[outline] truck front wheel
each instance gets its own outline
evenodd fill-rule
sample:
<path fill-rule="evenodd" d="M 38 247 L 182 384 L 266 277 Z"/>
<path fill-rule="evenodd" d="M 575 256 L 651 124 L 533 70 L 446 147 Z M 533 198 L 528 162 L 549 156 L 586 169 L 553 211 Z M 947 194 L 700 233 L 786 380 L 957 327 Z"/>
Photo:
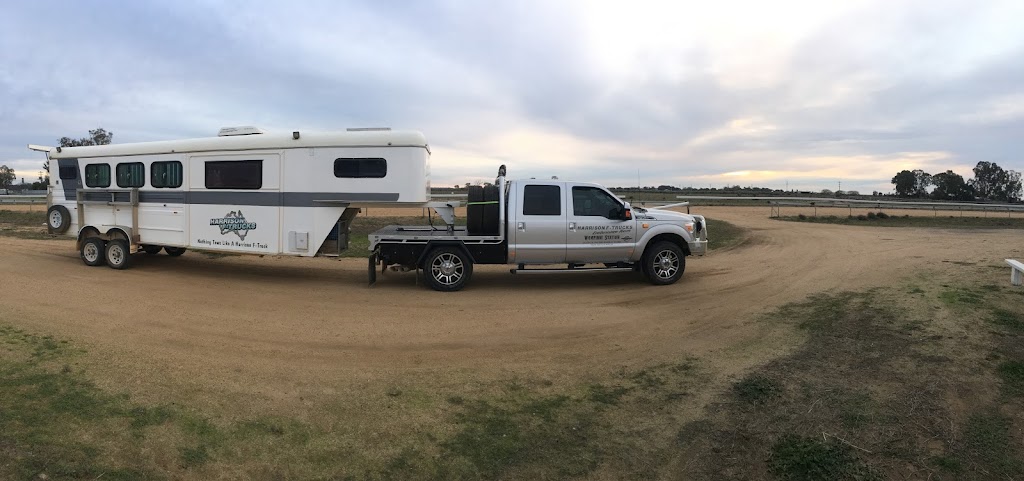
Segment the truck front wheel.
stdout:
<path fill-rule="evenodd" d="M 424 263 L 425 276 L 431 288 L 435 290 L 448 292 L 461 290 L 469 280 L 472 274 L 472 262 L 461 249 L 451 246 L 444 246 L 436 248 L 430 252 Z"/>
<path fill-rule="evenodd" d="M 685 255 L 681 248 L 676 244 L 666 241 L 660 241 L 646 249 L 643 256 L 643 269 L 646 276 L 651 283 L 657 285 L 666 285 L 674 283 L 681 277 L 685 269 Z"/>

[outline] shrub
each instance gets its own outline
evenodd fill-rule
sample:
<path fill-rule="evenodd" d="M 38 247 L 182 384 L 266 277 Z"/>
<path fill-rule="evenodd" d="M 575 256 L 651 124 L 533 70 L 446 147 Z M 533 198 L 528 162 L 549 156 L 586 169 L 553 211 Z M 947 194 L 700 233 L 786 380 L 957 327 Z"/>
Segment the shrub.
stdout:
<path fill-rule="evenodd" d="M 873 220 L 877 218 L 876 214 L 873 212 L 868 212 L 867 215 L 867 219 Z"/>
<path fill-rule="evenodd" d="M 879 212 L 878 211 L 877 216 L 879 219 L 885 219 L 889 218 L 889 215 L 883 212 Z"/>
<path fill-rule="evenodd" d="M 868 217 L 862 214 L 863 215 L 857 215 L 857 220 L 865 221 L 868 220 Z"/>
<path fill-rule="evenodd" d="M 807 216 L 803 214 L 799 214 L 798 217 L 801 220 L 806 220 L 807 218 Z"/>

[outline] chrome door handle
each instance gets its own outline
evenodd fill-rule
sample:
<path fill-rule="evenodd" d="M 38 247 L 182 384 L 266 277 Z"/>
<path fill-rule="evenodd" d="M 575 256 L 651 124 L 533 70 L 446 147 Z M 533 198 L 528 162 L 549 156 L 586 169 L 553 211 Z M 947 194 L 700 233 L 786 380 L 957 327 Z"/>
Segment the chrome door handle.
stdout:
<path fill-rule="evenodd" d="M 576 223 L 574 222 L 570 222 L 568 226 L 569 230 L 575 232 L 576 230 Z"/>
<path fill-rule="evenodd" d="M 523 232 L 525 232 L 525 223 L 523 222 L 518 222 L 517 225 L 517 230 Z"/>

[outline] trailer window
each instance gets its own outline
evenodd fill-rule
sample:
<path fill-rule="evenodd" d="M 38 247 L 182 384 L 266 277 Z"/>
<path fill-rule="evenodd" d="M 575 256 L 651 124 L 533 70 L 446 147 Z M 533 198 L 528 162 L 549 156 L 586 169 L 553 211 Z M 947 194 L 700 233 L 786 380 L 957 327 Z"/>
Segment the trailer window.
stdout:
<path fill-rule="evenodd" d="M 76 166 L 60 166 L 59 169 L 59 178 L 62 180 L 72 180 L 77 179 L 78 172 Z"/>
<path fill-rule="evenodd" d="M 580 187 L 572 186 L 573 210 L 574 216 L 599 216 L 613 219 L 623 205 L 609 194 L 601 189 L 593 187 Z"/>
<path fill-rule="evenodd" d="M 121 188 L 137 188 L 145 186 L 145 171 L 144 164 L 140 162 L 122 163 L 117 164 L 116 169 L 117 185 Z"/>
<path fill-rule="evenodd" d="M 337 158 L 334 164 L 334 175 L 339 178 L 382 178 L 386 176 L 387 172 L 387 164 L 385 159 L 381 158 Z"/>
<path fill-rule="evenodd" d="M 557 216 L 561 215 L 561 191 L 560 186 L 554 185 L 524 185 L 523 206 L 523 215 L 530 215 Z"/>
<path fill-rule="evenodd" d="M 153 162 L 151 168 L 151 185 L 155 188 L 176 188 L 181 187 L 183 180 L 183 170 L 182 163 L 177 161 L 167 161 L 165 162 Z"/>
<path fill-rule="evenodd" d="M 85 166 L 85 182 L 87 187 L 94 187 L 105 188 L 110 186 L 110 166 L 107 164 L 91 164 Z"/>
<path fill-rule="evenodd" d="M 262 160 L 245 160 L 243 161 L 213 161 L 205 163 L 205 185 L 207 189 L 249 189 L 253 190 L 262 188 Z"/>

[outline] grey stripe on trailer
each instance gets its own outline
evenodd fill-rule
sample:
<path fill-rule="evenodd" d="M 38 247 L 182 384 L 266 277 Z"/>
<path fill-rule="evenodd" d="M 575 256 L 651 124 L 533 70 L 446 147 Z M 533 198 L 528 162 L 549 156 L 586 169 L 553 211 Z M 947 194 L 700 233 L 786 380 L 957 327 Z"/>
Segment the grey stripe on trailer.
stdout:
<path fill-rule="evenodd" d="M 318 201 L 341 202 L 381 202 L 396 201 L 400 198 L 398 193 L 361 193 L 313 192 L 250 192 L 216 191 L 167 192 L 151 191 L 139 191 L 139 203 L 176 203 L 202 205 L 235 205 L 301 207 L 312 207 Z"/>

